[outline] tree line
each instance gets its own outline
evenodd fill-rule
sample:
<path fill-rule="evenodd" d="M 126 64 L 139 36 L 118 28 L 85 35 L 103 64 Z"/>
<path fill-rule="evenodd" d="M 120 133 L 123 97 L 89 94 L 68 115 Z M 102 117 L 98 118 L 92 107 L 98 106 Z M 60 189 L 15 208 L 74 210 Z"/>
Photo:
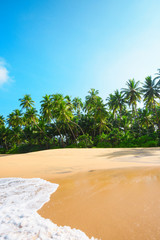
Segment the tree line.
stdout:
<path fill-rule="evenodd" d="M 159 101 L 160 97 L 160 68 L 154 79 L 150 76 L 146 77 L 144 83 L 130 79 L 126 82 L 126 87 L 115 91 L 107 97 L 105 101 L 99 96 L 99 91 L 91 88 L 83 103 L 80 97 L 73 98 L 59 94 L 46 95 L 42 97 L 40 112 L 37 111 L 31 96 L 27 94 L 19 99 L 20 105 L 20 109 L 16 109 L 8 115 L 6 119 L 1 115 L 0 118 L 0 153 L 15 153 L 33 151 L 44 149 L 66 147 L 153 147 L 160 146 L 160 105 Z M 143 102 L 143 107 L 137 107 L 138 102 Z"/>

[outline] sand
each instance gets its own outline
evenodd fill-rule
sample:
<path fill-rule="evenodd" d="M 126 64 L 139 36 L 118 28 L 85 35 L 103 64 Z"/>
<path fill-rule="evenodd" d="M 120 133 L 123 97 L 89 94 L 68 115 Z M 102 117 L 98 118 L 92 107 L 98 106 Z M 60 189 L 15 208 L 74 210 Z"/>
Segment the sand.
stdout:
<path fill-rule="evenodd" d="M 41 216 L 48 218 L 59 225 L 66 225 L 77 228 L 83 231 L 90 237 L 92 236 L 103 239 L 122 240 L 134 239 L 141 240 L 160 239 L 160 223 L 159 225 L 160 214 L 160 148 L 154 148 L 144 149 L 140 148 L 138 149 L 66 149 L 48 150 L 39 152 L 16 155 L 0 155 L 0 177 L 21 177 L 28 178 L 39 177 L 60 185 L 57 191 L 51 196 L 51 200 L 43 206 L 39 212 Z"/>

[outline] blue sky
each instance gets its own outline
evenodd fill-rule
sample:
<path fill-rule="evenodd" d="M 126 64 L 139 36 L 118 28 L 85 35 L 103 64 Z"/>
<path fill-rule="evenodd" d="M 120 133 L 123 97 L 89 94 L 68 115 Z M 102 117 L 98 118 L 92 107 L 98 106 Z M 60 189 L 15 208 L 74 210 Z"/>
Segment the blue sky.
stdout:
<path fill-rule="evenodd" d="M 90 88 L 98 89 L 100 94 L 104 99 L 115 90 L 124 87 L 127 79 L 134 78 L 143 82 L 145 77 L 149 75 L 154 75 L 160 67 L 159 63 L 160 53 L 160 17 L 159 13 L 160 5 L 160 1 L 156 0 L 115 0 L 111 1 L 105 0 L 57 0 L 6 0 L 4 1 L 0 0 L 0 114 L 6 116 L 13 110 L 19 107 L 18 99 L 23 97 L 24 94 L 30 94 L 35 102 L 38 110 L 39 108 L 39 103 L 45 94 L 61 93 L 73 97 L 80 96 L 83 100 Z"/>

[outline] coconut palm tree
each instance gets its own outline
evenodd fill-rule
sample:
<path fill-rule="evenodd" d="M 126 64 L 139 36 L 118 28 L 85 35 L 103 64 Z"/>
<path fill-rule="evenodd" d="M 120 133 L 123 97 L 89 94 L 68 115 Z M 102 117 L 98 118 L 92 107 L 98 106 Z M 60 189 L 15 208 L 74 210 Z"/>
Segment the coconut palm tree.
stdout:
<path fill-rule="evenodd" d="M 138 112 L 139 118 L 139 122 L 141 126 L 141 130 L 142 128 L 144 132 L 145 129 L 148 135 L 149 133 L 149 127 L 153 127 L 153 121 L 151 111 L 150 112 L 148 108 L 140 109 L 139 107 Z"/>
<path fill-rule="evenodd" d="M 26 113 L 24 115 L 24 119 L 25 125 L 31 125 L 33 127 L 35 124 L 38 128 L 38 119 L 37 110 L 34 108 L 30 108 L 28 109 L 27 109 Z"/>
<path fill-rule="evenodd" d="M 6 150 L 8 150 L 10 144 L 11 148 L 12 146 L 12 145 L 10 141 L 10 134 L 11 130 L 8 128 L 4 126 L 6 125 L 0 127 L 0 146 L 1 146 Z"/>
<path fill-rule="evenodd" d="M 145 78 L 145 83 L 143 84 L 142 91 L 145 104 L 147 107 L 153 105 L 155 111 L 156 105 L 156 100 L 159 99 L 160 99 L 160 86 L 157 82 L 156 84 L 156 79 L 154 79 L 152 80 L 151 76 L 149 76 Z"/>
<path fill-rule="evenodd" d="M 15 127 L 21 127 L 23 123 L 22 114 L 20 110 L 18 109 L 14 110 L 11 114 L 9 114 L 7 121 L 9 125 L 10 126 L 14 128 Z"/>
<path fill-rule="evenodd" d="M 149 76 L 145 78 L 145 83 L 143 85 L 142 91 L 144 100 L 146 107 L 148 107 L 154 111 L 157 121 L 157 123 L 159 127 L 160 130 L 160 128 L 159 117 L 158 117 L 156 109 L 157 99 L 160 99 L 160 85 L 158 81 L 156 84 L 156 79 L 154 79 L 152 80 L 151 76 Z"/>
<path fill-rule="evenodd" d="M 5 120 L 3 116 L 1 114 L 0 117 L 0 128 L 4 126 L 5 124 Z"/>
<path fill-rule="evenodd" d="M 88 93 L 90 94 L 88 95 L 87 95 L 85 99 L 85 103 L 84 110 L 89 112 L 90 110 L 91 112 L 94 107 L 97 100 L 97 99 L 99 92 L 99 91 L 92 88 L 91 89 Z"/>
<path fill-rule="evenodd" d="M 87 114 L 90 117 L 88 118 L 93 118 L 93 123 L 94 121 L 93 128 L 93 132 L 92 136 L 96 137 L 95 136 L 96 132 L 96 120 L 94 116 L 94 112 L 96 108 L 96 106 L 99 96 L 98 97 L 99 91 L 92 88 L 89 92 L 88 90 L 89 95 L 86 96 L 85 100 L 84 109 Z"/>
<path fill-rule="evenodd" d="M 18 109 L 17 109 L 12 112 L 12 113 L 8 115 L 7 121 L 9 125 L 9 129 L 11 126 L 10 132 L 11 134 L 10 141 L 12 141 L 18 145 L 19 145 L 21 141 L 22 133 L 24 134 L 23 130 L 22 129 L 23 122 L 22 115 L 21 111 Z"/>
<path fill-rule="evenodd" d="M 123 92 L 119 92 L 119 90 L 115 90 L 114 94 L 110 94 L 108 98 L 105 100 L 107 100 L 107 104 L 109 107 L 109 109 L 113 111 L 113 115 L 115 116 L 116 111 L 119 110 L 120 115 L 120 119 L 122 114 L 122 110 L 124 107 L 126 102 L 122 93 Z"/>
<path fill-rule="evenodd" d="M 117 109 L 117 105 L 115 97 L 113 94 L 109 94 L 109 97 L 106 99 L 107 103 L 108 106 L 111 111 L 113 111 L 113 115 L 115 118 L 115 113 Z"/>
<path fill-rule="evenodd" d="M 27 95 L 24 95 L 24 97 L 19 99 L 20 103 L 21 101 L 20 106 L 23 108 L 21 109 L 26 109 L 26 110 L 30 109 L 34 106 L 34 102 L 29 94 L 25 94 Z"/>
<path fill-rule="evenodd" d="M 103 102 L 102 98 L 98 97 L 97 98 L 96 103 L 93 113 L 94 118 L 97 126 L 98 126 L 99 130 L 99 134 L 101 134 L 103 129 L 108 128 L 106 123 L 107 115 L 106 107 L 104 103 Z"/>
<path fill-rule="evenodd" d="M 26 125 L 26 126 L 31 125 L 32 127 L 35 126 L 39 129 L 41 133 L 42 133 L 46 136 L 48 137 L 45 133 L 39 126 L 39 121 L 37 111 L 35 108 L 30 108 L 32 109 L 27 109 L 26 113 L 24 115 L 24 121 Z"/>
<path fill-rule="evenodd" d="M 53 101 L 51 95 L 47 95 L 47 93 L 44 97 L 43 95 L 43 99 L 41 102 L 40 100 L 41 106 L 40 112 L 47 123 L 50 123 L 53 119 L 52 113 L 53 109 Z"/>
<path fill-rule="evenodd" d="M 119 110 L 120 116 L 120 118 L 122 114 L 122 110 L 125 106 L 126 101 L 125 100 L 123 95 L 121 91 L 120 93 L 119 90 L 117 90 L 114 92 L 116 107 L 116 109 Z"/>
<path fill-rule="evenodd" d="M 55 108 L 54 104 L 56 104 L 56 106 L 58 106 L 56 102 L 57 101 L 63 98 L 60 97 L 59 99 L 59 94 L 57 97 L 55 94 L 53 98 L 53 95 L 48 95 L 46 94 L 43 98 L 43 100 L 41 102 L 41 107 L 40 111 L 43 117 L 47 123 L 51 123 L 53 121 L 60 136 L 62 138 L 60 130 L 57 125 L 56 120 L 54 116 L 55 115 L 54 112 L 55 111 L 54 106 Z M 54 100 L 54 99 L 56 99 L 55 103 Z"/>
<path fill-rule="evenodd" d="M 72 128 L 70 124 L 71 120 L 73 117 L 72 109 L 74 109 L 71 106 L 71 102 L 69 101 L 68 96 L 64 98 L 63 98 L 62 94 L 61 96 L 56 94 L 54 95 L 53 96 L 53 106 L 54 112 L 53 110 L 54 115 L 54 119 L 55 117 L 57 123 L 60 122 L 66 124 L 70 130 L 76 142 L 76 138 Z"/>
<path fill-rule="evenodd" d="M 137 107 L 137 102 L 140 102 L 141 98 L 141 88 L 139 86 L 140 82 L 138 80 L 137 82 L 133 79 L 129 79 L 126 84 L 127 86 L 127 88 L 123 88 L 122 90 L 122 94 L 124 94 L 124 98 L 125 98 L 130 108 L 131 105 L 132 107 L 132 115 L 136 116 L 135 115 Z"/>
<path fill-rule="evenodd" d="M 75 113 L 79 118 L 80 119 L 82 108 L 83 110 L 83 103 L 81 98 L 77 97 L 75 97 L 72 101 L 73 107 L 75 111 Z"/>
<path fill-rule="evenodd" d="M 155 74 L 158 75 L 154 78 L 155 81 L 157 81 L 157 85 L 160 85 L 160 69 L 158 69 L 158 73 Z M 157 80 L 158 80 L 158 81 Z"/>
<path fill-rule="evenodd" d="M 69 106 L 71 112 L 72 110 L 73 112 L 73 106 L 71 98 L 69 95 L 67 95 L 64 97 L 64 101 L 65 100 L 67 105 Z"/>

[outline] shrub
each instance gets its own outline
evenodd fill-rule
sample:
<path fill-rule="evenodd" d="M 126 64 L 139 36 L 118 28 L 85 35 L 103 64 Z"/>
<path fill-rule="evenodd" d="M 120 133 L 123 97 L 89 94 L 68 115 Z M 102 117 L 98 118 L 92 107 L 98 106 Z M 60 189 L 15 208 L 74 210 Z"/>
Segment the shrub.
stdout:
<path fill-rule="evenodd" d="M 79 136 L 77 139 L 77 147 L 81 148 L 90 147 L 90 149 L 93 145 L 92 137 L 90 136 L 88 135 L 90 134 L 86 134 Z"/>
<path fill-rule="evenodd" d="M 78 147 L 76 143 L 72 143 L 74 144 L 71 144 L 65 147 L 68 148 L 77 148 Z"/>
<path fill-rule="evenodd" d="M 5 153 L 5 149 L 4 148 L 0 148 L 0 154 L 4 154 Z"/>
<path fill-rule="evenodd" d="M 112 146 L 111 141 L 110 143 L 109 138 L 107 134 L 103 133 L 102 134 L 96 137 L 94 142 L 95 142 L 96 147 L 101 148 L 111 148 Z"/>
<path fill-rule="evenodd" d="M 46 146 L 46 144 L 41 145 L 35 144 L 21 144 L 21 145 L 17 147 L 18 146 L 15 146 L 7 151 L 7 154 L 16 154 L 23 153 L 32 152 L 44 150 L 49 149 L 55 149 L 59 148 L 59 147 L 52 145 L 54 144 Z"/>
<path fill-rule="evenodd" d="M 153 140 L 152 140 L 150 141 L 149 141 L 144 144 L 143 143 L 143 147 L 157 147 L 158 146 L 158 142 Z"/>
<path fill-rule="evenodd" d="M 95 146 L 98 148 L 112 148 L 112 144 L 108 142 L 100 142 Z"/>

